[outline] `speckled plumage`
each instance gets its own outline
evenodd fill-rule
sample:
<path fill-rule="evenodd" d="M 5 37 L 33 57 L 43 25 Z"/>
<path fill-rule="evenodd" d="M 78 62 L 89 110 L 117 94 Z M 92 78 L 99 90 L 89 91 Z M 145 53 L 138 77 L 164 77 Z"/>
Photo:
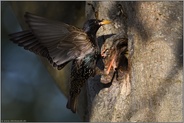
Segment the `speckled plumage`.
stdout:
<path fill-rule="evenodd" d="M 97 57 L 99 53 L 99 49 L 96 40 L 96 33 L 100 26 L 106 24 L 110 23 L 109 21 L 105 20 L 89 19 L 84 25 L 83 30 L 76 27 L 57 21 L 50 20 L 30 13 L 26 13 L 25 16 L 26 21 L 30 29 L 28 30 L 15 33 L 8 35 L 10 36 L 10 40 L 27 50 L 32 52 L 43 57 L 47 58 L 51 64 L 59 70 L 60 70 L 67 64 L 72 61 L 71 81 L 70 86 L 71 84 L 68 101 L 67 108 L 71 109 L 75 114 L 76 110 L 76 99 L 80 92 L 83 85 L 90 76 L 94 76 L 95 72 Z"/>
<path fill-rule="evenodd" d="M 88 55 L 82 60 L 81 61 L 75 60 L 74 60 L 72 64 L 71 81 L 70 94 L 69 99 L 67 104 L 67 108 L 69 108 L 73 111 L 71 112 L 76 112 L 76 110 L 77 98 L 81 91 L 81 89 L 85 83 L 88 79 L 90 77 L 95 75 L 95 71 L 97 56 L 98 55 L 95 51 L 95 53 Z"/>

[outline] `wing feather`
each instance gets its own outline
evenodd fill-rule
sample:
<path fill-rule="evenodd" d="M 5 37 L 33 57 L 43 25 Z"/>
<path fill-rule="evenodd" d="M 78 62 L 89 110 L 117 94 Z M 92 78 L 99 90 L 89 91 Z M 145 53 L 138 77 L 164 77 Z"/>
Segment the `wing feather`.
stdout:
<path fill-rule="evenodd" d="M 49 59 L 50 62 L 54 64 L 52 65 L 58 67 L 58 69 L 62 69 L 67 63 L 74 59 L 81 58 L 82 58 L 87 54 L 89 54 L 92 48 L 92 44 L 89 39 L 89 38 L 86 33 L 79 29 L 73 26 L 57 21 L 50 20 L 30 13 L 26 13 L 25 16 L 26 21 L 28 24 L 31 30 L 24 31 L 16 33 L 10 35 L 10 40 L 11 40 L 15 43 L 16 43 L 20 46 L 24 47 L 26 49 L 43 56 Z"/>

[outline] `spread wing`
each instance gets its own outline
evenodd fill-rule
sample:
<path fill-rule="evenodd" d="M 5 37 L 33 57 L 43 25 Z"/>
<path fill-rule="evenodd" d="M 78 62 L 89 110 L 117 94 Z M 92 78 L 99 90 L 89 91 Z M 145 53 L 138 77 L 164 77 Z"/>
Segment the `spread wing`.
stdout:
<path fill-rule="evenodd" d="M 82 58 L 92 50 L 93 50 L 92 44 L 89 39 L 86 33 L 79 29 L 73 26 L 57 21 L 49 20 L 45 18 L 28 13 L 26 13 L 25 16 L 26 21 L 28 24 L 30 28 L 30 30 L 20 32 L 12 34 L 10 34 L 10 40 L 13 40 L 12 41 L 20 46 L 24 47 L 25 49 L 47 58 L 53 65 L 54 66 L 58 67 L 58 69 L 62 69 L 67 63 L 74 59 L 78 59 Z"/>

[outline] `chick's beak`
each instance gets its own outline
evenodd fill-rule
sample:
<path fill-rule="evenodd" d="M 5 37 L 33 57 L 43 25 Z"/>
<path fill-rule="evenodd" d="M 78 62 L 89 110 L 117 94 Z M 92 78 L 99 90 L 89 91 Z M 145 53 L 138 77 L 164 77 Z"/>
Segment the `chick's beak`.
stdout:
<path fill-rule="evenodd" d="M 107 20 L 102 20 L 100 23 L 100 25 L 103 25 L 113 23 L 111 21 Z"/>

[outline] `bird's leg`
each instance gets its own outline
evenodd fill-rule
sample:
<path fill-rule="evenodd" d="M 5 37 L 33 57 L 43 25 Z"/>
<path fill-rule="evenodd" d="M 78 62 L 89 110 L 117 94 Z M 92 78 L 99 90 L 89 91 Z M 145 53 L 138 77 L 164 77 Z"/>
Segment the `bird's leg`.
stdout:
<path fill-rule="evenodd" d="M 98 11 L 96 11 L 94 5 L 90 3 L 87 4 L 90 6 L 91 6 L 93 11 L 95 15 L 95 17 L 98 21 L 99 18 L 98 17 Z"/>

